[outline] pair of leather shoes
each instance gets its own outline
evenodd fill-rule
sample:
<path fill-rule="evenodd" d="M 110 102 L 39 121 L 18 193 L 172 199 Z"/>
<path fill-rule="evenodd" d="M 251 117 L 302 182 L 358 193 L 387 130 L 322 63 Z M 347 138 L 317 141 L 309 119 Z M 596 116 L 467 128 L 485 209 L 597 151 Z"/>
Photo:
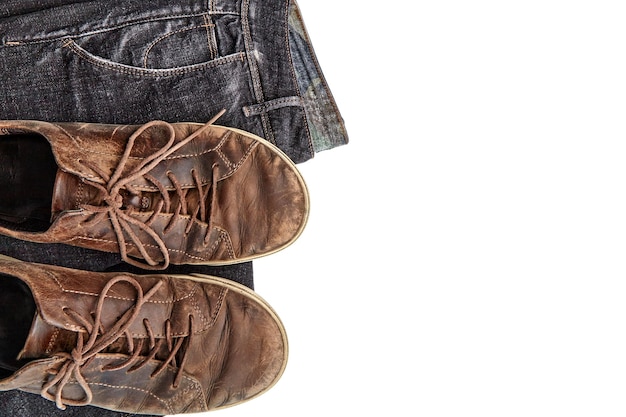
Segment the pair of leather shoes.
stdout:
<path fill-rule="evenodd" d="M 223 265 L 247 261 L 279 251 L 297 240 L 308 218 L 309 200 L 305 183 L 292 161 L 274 145 L 248 132 L 212 124 L 151 122 L 141 126 L 29 121 L 0 121 L 0 234 L 39 243 L 59 243 L 118 253 L 126 263 L 152 270 L 166 269 L 170 264 Z M 17 389 L 41 394 L 63 408 L 67 405 L 91 405 L 129 413 L 160 414 L 196 413 L 230 406 L 255 397 L 273 386 L 284 371 L 288 350 L 285 329 L 272 308 L 252 290 L 228 280 L 204 275 L 142 275 L 88 272 L 0 257 L 0 390 Z"/>

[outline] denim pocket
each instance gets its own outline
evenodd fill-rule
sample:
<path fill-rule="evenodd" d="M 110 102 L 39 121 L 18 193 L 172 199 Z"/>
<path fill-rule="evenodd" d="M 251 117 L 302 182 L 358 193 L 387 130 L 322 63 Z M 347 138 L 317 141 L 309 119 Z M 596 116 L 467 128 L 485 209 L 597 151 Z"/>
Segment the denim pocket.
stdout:
<path fill-rule="evenodd" d="M 63 40 L 63 45 L 85 60 L 97 66 L 125 72 L 166 75 L 174 71 L 185 71 L 204 68 L 208 65 L 218 65 L 223 61 L 230 61 L 243 58 L 232 41 L 226 39 L 222 42 L 218 42 L 218 32 L 223 33 L 208 14 L 139 22 L 99 31 L 67 37 Z"/>

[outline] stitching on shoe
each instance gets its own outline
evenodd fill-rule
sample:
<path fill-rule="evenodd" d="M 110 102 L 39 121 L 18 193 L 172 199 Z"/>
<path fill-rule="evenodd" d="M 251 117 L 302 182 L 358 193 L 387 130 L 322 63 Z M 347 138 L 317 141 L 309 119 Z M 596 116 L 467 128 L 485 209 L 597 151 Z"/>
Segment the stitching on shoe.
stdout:
<path fill-rule="evenodd" d="M 99 294 L 82 291 L 66 289 L 62 285 L 59 281 L 55 274 L 49 271 L 43 271 L 54 280 L 62 291 L 68 293 L 84 295 L 92 296 L 96 297 L 100 295 Z M 179 302 L 189 298 L 193 296 L 194 292 L 192 291 L 184 296 L 171 300 L 147 300 L 146 303 L 161 304 L 171 304 Z M 133 301 L 136 299 L 132 298 L 119 297 L 107 295 L 106 298 L 119 300 L 124 301 Z"/>
<path fill-rule="evenodd" d="M 216 152 L 222 161 L 230 168 L 231 172 L 227 173 L 224 177 L 231 175 L 233 171 L 237 170 L 247 159 L 256 146 L 258 146 L 259 142 L 255 140 L 250 145 L 242 157 L 235 163 L 228 158 L 223 152 L 222 149 L 225 143 L 235 132 L 231 131 L 227 131 L 221 141 L 214 147 L 201 152 L 191 154 L 175 155 L 165 158 L 165 160 L 174 160 L 178 159 L 198 157 L 212 152 Z M 118 157 L 118 154 L 94 151 L 87 149 L 83 150 L 92 154 L 99 155 Z M 83 171 L 81 171 L 80 175 L 90 178 L 100 178 L 97 176 L 88 174 Z M 155 190 L 155 187 L 138 186 L 143 190 Z M 129 156 L 130 159 L 141 160 L 146 158 Z M 193 186 L 193 182 L 188 184 L 180 184 L 184 187 Z M 207 178 L 202 178 L 202 182 L 208 182 Z M 69 137 L 69 133 L 65 132 Z M 75 142 L 78 147 L 80 145 Z"/>
<path fill-rule="evenodd" d="M 192 154 L 174 155 L 164 158 L 164 160 L 171 160 L 184 158 L 191 157 L 201 156 L 208 153 L 215 151 L 218 147 L 222 145 L 221 141 L 219 144 L 212 148 L 198 153 Z M 121 155 L 119 154 L 97 151 L 89 149 L 81 149 L 81 151 L 86 152 L 97 155 L 102 155 L 107 156 L 118 157 Z M 140 160 L 146 159 L 144 157 L 128 156 L 129 159 Z M 76 144 L 77 147 L 82 145 Z"/>
<path fill-rule="evenodd" d="M 214 324 L 221 309 L 224 300 L 227 293 L 228 293 L 228 289 L 222 289 L 222 290 L 218 299 L 215 310 L 211 318 L 211 326 Z"/>
<path fill-rule="evenodd" d="M 171 400 L 167 401 L 168 406 L 171 410 L 171 404 L 178 402 L 178 399 L 183 396 L 188 392 L 193 390 L 197 393 L 195 398 L 202 397 L 202 402 L 203 408 L 207 409 L 206 408 L 206 398 L 203 391 L 200 383 L 196 380 L 186 376 L 182 376 L 189 381 L 190 381 L 190 385 L 185 389 L 180 392 L 174 396 Z M 174 412 L 171 413 L 174 414 Z"/>
<path fill-rule="evenodd" d="M 204 330 L 208 329 L 214 325 L 221 310 L 223 302 L 227 293 L 228 293 L 228 289 L 224 288 L 221 291 L 217 301 L 215 307 L 214 311 L 211 317 L 207 327 Z"/>
<path fill-rule="evenodd" d="M 79 207 L 83 202 L 84 183 L 82 181 L 78 183 L 78 184 L 75 203 L 75 207 Z"/>
<path fill-rule="evenodd" d="M 149 391 L 137 387 L 121 385 L 113 385 L 109 384 L 92 382 L 88 382 L 88 385 L 93 386 L 101 386 L 109 388 L 118 389 L 128 389 L 138 391 L 147 394 L 152 397 L 157 399 L 157 400 L 165 405 L 171 413 L 175 413 L 175 410 L 171 406 L 171 402 L 164 399 Z M 78 385 L 74 382 L 70 382 L 67 384 Z M 198 382 L 191 380 L 194 385 Z M 183 376 L 185 379 L 191 379 L 186 376 Z"/>
<path fill-rule="evenodd" d="M 46 354 L 51 354 L 54 343 L 57 339 L 60 332 L 60 328 L 57 327 L 54 331 L 50 339 L 45 351 Z"/>
<path fill-rule="evenodd" d="M 245 53 L 247 58 L 249 74 L 252 80 L 252 90 L 255 100 L 259 103 L 263 102 L 265 98 L 265 94 L 261 79 L 259 67 L 255 58 L 253 58 L 255 49 L 253 39 L 250 22 L 250 0 L 244 0 L 241 2 L 240 23 L 242 31 Z M 275 136 L 268 114 L 262 112 L 259 116 L 263 130 L 264 136 L 269 142 L 276 143 Z"/>
<path fill-rule="evenodd" d="M 201 156 L 208 153 L 215 151 L 222 147 L 229 137 L 233 132 L 229 130 L 223 135 L 221 140 L 212 148 L 198 153 L 186 154 L 174 154 L 165 158 L 165 160 L 172 160 L 177 159 L 194 157 Z M 144 158 L 139 158 L 142 159 Z"/>
<path fill-rule="evenodd" d="M 212 315 L 209 320 L 207 317 L 199 306 L 196 298 L 192 299 L 192 305 L 194 310 L 199 314 L 204 325 L 200 331 L 204 331 L 213 326 L 221 309 L 222 302 L 225 297 L 225 293 L 227 292 L 227 289 L 222 289 L 219 296 L 216 304 L 215 309 Z"/>
<path fill-rule="evenodd" d="M 169 157 L 165 158 L 165 160 L 173 160 L 177 159 L 198 157 L 212 152 L 216 152 L 224 162 L 232 170 L 236 170 L 244 163 L 256 146 L 260 143 L 256 140 L 249 146 L 244 155 L 235 163 L 229 160 L 222 151 L 223 146 L 234 132 L 232 131 L 228 131 L 220 142 L 214 147 L 198 153 L 178 155 L 173 155 Z M 116 154 L 104 152 L 93 151 L 89 149 L 83 149 L 84 152 L 88 152 L 92 154 L 116 157 L 119 157 L 119 154 Z M 86 173 L 81 171 L 80 175 L 90 178 L 99 178 L 98 176 Z M 68 132 L 61 128 L 74 142 L 77 147 L 82 147 Z M 146 158 L 140 157 L 129 156 L 130 159 L 141 160 Z M 189 186 L 194 184 L 183 184 L 183 186 Z M 207 180 L 204 177 L 203 180 Z"/>
<path fill-rule="evenodd" d="M 54 280 L 57 284 L 61 291 L 71 293 L 77 294 L 86 295 L 97 297 L 99 295 L 98 294 L 82 291 L 72 290 L 68 290 L 64 288 L 56 276 L 56 275 L 49 271 L 42 271 Z M 126 301 L 130 301 L 130 299 L 120 298 L 121 299 Z"/>
<path fill-rule="evenodd" d="M 256 142 L 252 143 L 236 164 L 229 160 L 228 159 L 225 154 L 223 154 L 220 149 L 216 151 L 221 158 L 224 162 L 232 170 L 226 175 L 221 179 L 229 177 L 231 175 L 243 165 L 250 155 L 254 149 L 259 145 L 259 141 L 254 141 Z"/>
<path fill-rule="evenodd" d="M 70 239 L 68 241 L 81 240 L 87 240 L 103 242 L 112 243 L 118 243 L 115 241 L 108 239 L 93 238 L 91 237 L 78 236 Z M 210 260 L 207 258 L 195 256 L 181 250 L 176 249 L 168 248 L 168 251 L 174 252 L 181 253 L 191 258 L 198 260 L 205 261 Z M 146 243 L 145 246 L 153 248 L 158 249 L 158 246 L 151 244 Z"/>
<path fill-rule="evenodd" d="M 196 288 L 194 288 L 188 295 L 191 300 L 192 305 L 201 317 L 204 324 L 204 326 L 194 333 L 199 333 L 205 331 L 214 324 L 209 322 L 206 318 L 206 316 L 197 305 L 197 300 L 191 296 L 196 294 Z M 186 332 L 180 332 L 171 334 L 175 337 L 179 336 L 183 336 L 189 334 Z M 154 333 L 159 337 L 164 337 L 165 335 L 161 333 Z M 222 303 L 219 301 L 218 299 L 218 303 Z M 181 299 L 176 301 L 181 301 Z"/>
<path fill-rule="evenodd" d="M 214 229 L 218 230 L 219 235 L 215 242 L 210 246 L 208 250 L 211 255 L 214 252 L 221 242 L 225 242 L 230 259 L 236 259 L 234 248 L 227 231 L 217 226 L 213 226 Z M 79 240 L 84 240 L 108 243 L 117 243 L 117 241 L 106 239 L 83 236 L 75 236 L 67 240 L 69 242 Z M 210 261 L 209 257 L 205 257 L 194 255 L 182 250 L 170 248 L 166 248 L 169 252 L 173 252 L 181 254 L 189 258 L 201 261 Z M 156 244 L 145 243 L 144 246 L 156 249 L 160 249 Z M 168 217 L 168 214 L 159 214 L 159 216 Z M 87 216 L 86 212 L 80 215 Z M 195 221 L 195 219 L 191 219 L 191 221 Z"/>
<path fill-rule="evenodd" d="M 233 170 L 235 170 L 239 168 L 247 159 L 254 149 L 258 146 L 259 142 L 254 142 L 248 149 L 244 155 L 242 157 L 237 163 L 237 164 L 233 166 Z"/>
<path fill-rule="evenodd" d="M 224 234 L 225 235 L 227 239 L 224 239 L 227 241 L 227 245 L 229 250 L 230 256 L 233 259 L 235 259 L 234 249 L 231 241 L 229 236 L 225 231 Z"/>
<path fill-rule="evenodd" d="M 198 305 L 198 301 L 195 298 L 191 300 L 193 310 L 197 312 L 200 316 L 204 326 L 202 330 L 204 330 L 208 328 L 208 321 L 205 315 L 202 311 Z"/>

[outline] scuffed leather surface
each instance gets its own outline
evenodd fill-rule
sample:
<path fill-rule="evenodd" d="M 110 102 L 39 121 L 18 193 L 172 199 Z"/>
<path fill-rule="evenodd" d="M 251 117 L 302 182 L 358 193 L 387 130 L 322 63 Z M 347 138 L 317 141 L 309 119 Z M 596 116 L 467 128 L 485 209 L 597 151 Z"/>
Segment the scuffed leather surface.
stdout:
<path fill-rule="evenodd" d="M 194 188 L 193 170 L 202 178 L 203 186 L 210 187 L 214 172 L 217 176 L 215 200 L 210 201 L 212 218 L 205 222 L 184 214 L 171 226 L 172 213 L 160 213 L 151 226 L 167 246 L 171 263 L 221 265 L 242 262 L 275 252 L 291 244 L 301 233 L 308 217 L 309 204 L 306 186 L 295 165 L 281 151 L 262 139 L 238 130 L 214 125 L 204 133 L 178 150 L 148 172 L 172 192 L 175 187 L 167 173 L 172 173 L 184 187 Z M 0 233 L 20 239 L 45 243 L 62 243 L 109 252 L 119 252 L 119 244 L 109 221 L 86 226 L 86 222 L 92 214 L 80 207 L 84 204 L 101 205 L 94 188 L 88 185 L 90 181 L 105 185 L 100 171 L 111 175 L 117 166 L 129 138 L 140 126 L 78 123 L 51 123 L 35 121 L 0 121 L 0 132 L 34 132 L 48 138 L 61 172 L 57 179 L 54 205 L 57 210 L 60 202 L 66 205 L 46 232 L 23 232 L 0 226 Z M 166 143 L 169 134 L 166 129 L 155 127 L 146 130 L 137 138 L 121 176 L 129 172 Z M 140 237 L 148 252 L 155 260 L 163 260 L 155 243 L 138 228 L 131 226 Z M 176 143 L 200 128 L 199 124 L 175 123 Z M 135 190 L 158 195 L 158 188 L 143 177 L 130 184 Z M 131 257 L 141 258 L 141 254 L 131 239 L 126 239 L 126 249 Z M 144 222 L 153 214 L 150 210 L 133 212 L 135 218 Z M 68 174 L 77 177 L 73 182 L 67 178 Z"/>
<path fill-rule="evenodd" d="M 130 329 L 135 340 L 148 338 L 143 320 L 148 320 L 156 338 L 165 337 L 163 322 L 170 319 L 171 333 L 179 337 L 189 336 L 189 316 L 193 316 L 193 326 L 181 383 L 175 390 L 171 384 L 178 369 L 171 364 L 158 377 L 150 378 L 151 373 L 167 355 L 165 351 L 136 371 L 129 373 L 123 368 L 117 371 L 102 371 L 102 366 L 118 363 L 129 356 L 125 351 L 125 340 L 114 343 L 105 351 L 100 353 L 81 370 L 94 395 L 92 405 L 122 412 L 153 414 L 171 414 L 201 412 L 232 405 L 259 395 L 271 387 L 283 372 L 287 358 L 287 340 L 283 326 L 269 305 L 249 289 L 222 279 L 199 275 L 194 281 L 181 276 L 159 275 L 134 276 L 146 293 L 157 281 L 164 281 L 154 295 L 143 307 Z M 47 370 L 60 368 L 64 358 L 55 353 L 66 350 L 75 343 L 77 332 L 85 331 L 63 311 L 69 307 L 80 315 L 92 314 L 103 287 L 117 273 L 94 273 L 53 266 L 26 263 L 14 260 L 0 259 L 0 273 L 19 277 L 29 286 L 38 307 L 38 319 L 43 325 L 32 329 L 23 355 L 34 360 L 12 376 L 0 381 L 0 390 L 17 389 L 38 394 L 48 377 Z M 136 296 L 131 286 L 118 283 L 107 294 L 102 322 L 104 330 L 111 325 L 132 305 Z M 63 390 L 64 397 L 80 399 L 83 394 L 78 385 L 70 382 Z"/>

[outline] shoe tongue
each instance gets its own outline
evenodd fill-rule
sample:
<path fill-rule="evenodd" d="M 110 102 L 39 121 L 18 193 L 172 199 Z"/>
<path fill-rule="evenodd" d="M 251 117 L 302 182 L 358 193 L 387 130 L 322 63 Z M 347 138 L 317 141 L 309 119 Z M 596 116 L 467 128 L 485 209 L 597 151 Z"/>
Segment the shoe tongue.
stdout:
<path fill-rule="evenodd" d="M 51 223 L 55 221 L 64 211 L 78 210 L 81 204 L 92 204 L 97 205 L 102 202 L 97 200 L 99 193 L 95 188 L 86 184 L 77 176 L 60 169 L 57 172 L 53 190 L 51 213 Z"/>
<path fill-rule="evenodd" d="M 39 313 L 36 313 L 24 346 L 18 356 L 17 360 L 28 359 L 38 359 L 51 356 L 56 352 L 69 352 L 76 345 L 77 333 L 72 331 L 60 328 L 50 324 L 43 320 Z"/>

